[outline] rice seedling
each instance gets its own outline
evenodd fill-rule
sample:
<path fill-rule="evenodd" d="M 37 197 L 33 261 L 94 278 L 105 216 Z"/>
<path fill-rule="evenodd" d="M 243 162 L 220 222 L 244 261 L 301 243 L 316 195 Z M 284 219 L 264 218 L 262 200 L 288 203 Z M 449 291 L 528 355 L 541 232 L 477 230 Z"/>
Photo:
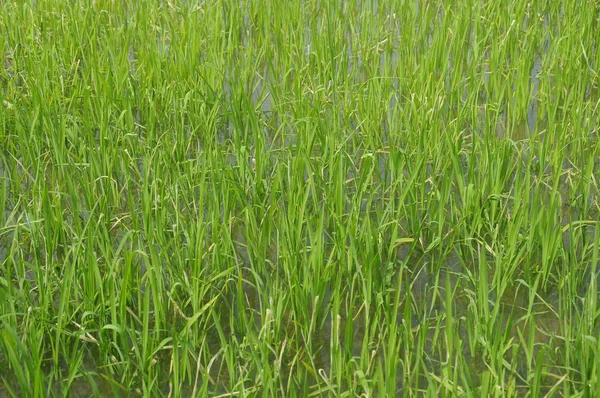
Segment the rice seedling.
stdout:
<path fill-rule="evenodd" d="M 388 1 L 335 1 L 173 0 L 68 2 L 56 0 L 5 0 L 0 7 L 0 396 L 444 396 L 593 396 L 600 383 L 598 274 L 600 241 L 599 158 L 600 8 L 596 2 Z"/>

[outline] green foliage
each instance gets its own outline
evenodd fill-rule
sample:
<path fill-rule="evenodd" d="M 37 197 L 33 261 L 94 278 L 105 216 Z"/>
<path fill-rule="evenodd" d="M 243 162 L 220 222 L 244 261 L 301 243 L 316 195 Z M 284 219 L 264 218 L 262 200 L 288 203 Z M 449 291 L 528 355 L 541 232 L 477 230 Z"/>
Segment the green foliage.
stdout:
<path fill-rule="evenodd" d="M 226 0 L 116 1 L 4 0 L 0 8 L 0 395 L 23 396 L 416 396 L 589 396 L 600 387 L 598 276 L 600 238 L 598 174 L 600 170 L 599 120 L 600 8 L 596 2 L 388 1 L 288 1 Z"/>

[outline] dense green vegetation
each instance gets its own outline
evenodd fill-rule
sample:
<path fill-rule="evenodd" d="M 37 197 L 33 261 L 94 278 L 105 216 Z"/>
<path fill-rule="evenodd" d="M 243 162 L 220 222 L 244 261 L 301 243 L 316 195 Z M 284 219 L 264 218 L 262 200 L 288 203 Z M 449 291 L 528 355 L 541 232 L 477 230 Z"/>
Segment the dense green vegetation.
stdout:
<path fill-rule="evenodd" d="M 600 6 L 597 1 L 500 1 L 152 0 L 4 0 L 0 10 L 0 396 L 262 396 L 267 397 L 346 396 L 591 396 L 600 389 L 599 219 L 600 121 Z"/>

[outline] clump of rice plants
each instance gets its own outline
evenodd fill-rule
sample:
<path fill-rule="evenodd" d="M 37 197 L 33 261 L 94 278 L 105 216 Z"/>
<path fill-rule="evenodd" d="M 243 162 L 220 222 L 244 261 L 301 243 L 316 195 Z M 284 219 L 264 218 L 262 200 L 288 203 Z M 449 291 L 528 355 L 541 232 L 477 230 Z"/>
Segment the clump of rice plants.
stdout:
<path fill-rule="evenodd" d="M 336 1 L 178 0 L 116 1 L 4 0 L 0 10 L 0 396 L 244 396 L 285 397 L 414 396 L 592 396 L 600 387 L 600 306 L 598 298 L 600 231 L 600 92 L 600 6 L 594 1 Z"/>

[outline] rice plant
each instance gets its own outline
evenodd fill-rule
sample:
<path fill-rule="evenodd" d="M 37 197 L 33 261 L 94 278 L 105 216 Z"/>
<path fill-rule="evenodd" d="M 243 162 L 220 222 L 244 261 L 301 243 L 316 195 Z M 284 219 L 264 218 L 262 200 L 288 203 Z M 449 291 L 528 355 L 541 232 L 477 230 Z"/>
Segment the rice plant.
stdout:
<path fill-rule="evenodd" d="M 0 396 L 330 397 L 493 396 L 594 396 L 600 388 L 599 264 L 600 160 L 600 5 L 595 1 L 498 1 L 170 0 L 118 1 L 4 0 L 0 8 Z"/>

